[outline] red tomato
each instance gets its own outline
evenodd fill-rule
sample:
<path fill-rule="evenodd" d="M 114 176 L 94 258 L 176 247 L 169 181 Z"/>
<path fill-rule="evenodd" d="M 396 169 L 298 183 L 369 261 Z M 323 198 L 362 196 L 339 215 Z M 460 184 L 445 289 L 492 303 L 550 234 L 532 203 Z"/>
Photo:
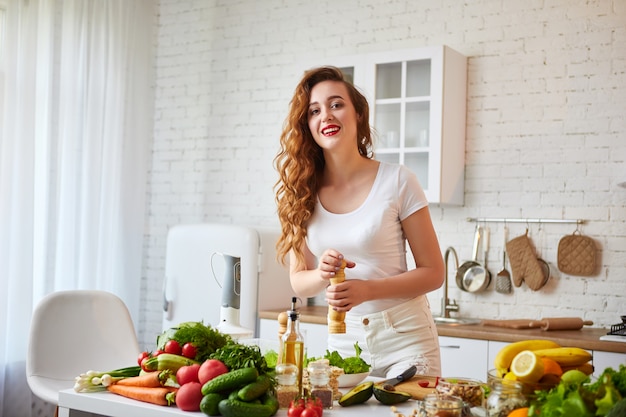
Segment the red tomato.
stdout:
<path fill-rule="evenodd" d="M 215 377 L 228 372 L 227 366 L 222 362 L 216 359 L 209 359 L 201 364 L 198 375 L 199 383 L 204 384 Z"/>
<path fill-rule="evenodd" d="M 199 382 L 198 375 L 200 367 L 200 364 L 192 364 L 194 365 L 182 366 L 176 373 L 176 379 L 180 386 L 192 382 Z"/>
<path fill-rule="evenodd" d="M 180 344 L 175 340 L 170 340 L 168 341 L 167 341 L 164 347 L 164 352 L 170 354 L 181 355 L 182 350 Z"/>
<path fill-rule="evenodd" d="M 196 358 L 197 351 L 196 347 L 191 343 L 187 342 L 182 347 L 182 356 L 192 359 Z"/>
<path fill-rule="evenodd" d="M 158 349 L 152 353 L 153 358 L 155 356 L 161 355 L 160 354 L 164 353 L 164 351 L 159 349 Z"/>
<path fill-rule="evenodd" d="M 147 372 L 151 372 L 151 370 L 146 367 L 146 365 L 147 361 L 151 358 L 148 356 L 141 361 L 140 366 L 143 371 Z"/>
<path fill-rule="evenodd" d="M 297 404 L 292 404 L 288 409 L 287 416 L 290 417 L 301 417 L 302 414 L 305 409 L 303 404 L 301 404 L 295 403 Z"/>
<path fill-rule="evenodd" d="M 190 382 L 181 386 L 176 393 L 175 400 L 176 404 L 181 410 L 186 411 L 200 411 L 200 403 L 203 397 L 201 390 L 202 386 L 199 382 Z"/>
<path fill-rule="evenodd" d="M 141 366 L 141 364 L 144 358 L 148 357 L 151 355 L 146 351 L 139 353 L 137 360 L 139 366 Z"/>
<path fill-rule="evenodd" d="M 321 416 L 315 408 L 311 408 L 307 407 L 301 412 L 300 417 L 321 417 Z"/>
<path fill-rule="evenodd" d="M 306 409 L 311 409 L 315 410 L 318 416 L 319 417 L 321 417 L 323 413 L 323 405 L 321 399 L 316 397 L 308 398 L 306 402 Z"/>

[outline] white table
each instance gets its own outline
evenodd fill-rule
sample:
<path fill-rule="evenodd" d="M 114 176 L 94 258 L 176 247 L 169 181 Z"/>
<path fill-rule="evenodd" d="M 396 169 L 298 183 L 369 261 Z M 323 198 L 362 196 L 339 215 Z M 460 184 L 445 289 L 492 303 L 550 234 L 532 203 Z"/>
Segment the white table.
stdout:
<path fill-rule="evenodd" d="M 164 417 L 169 416 L 208 417 L 200 412 L 191 412 L 183 411 L 175 406 L 159 406 L 125 398 L 121 396 L 107 392 L 89 393 L 76 393 L 72 388 L 59 392 L 59 417 L 77 417 L 91 414 L 100 416 L 117 417 Z M 349 407 L 341 407 L 335 402 L 334 408 L 330 410 L 324 410 L 324 416 L 359 417 L 395 417 L 390 406 L 383 405 L 372 397 L 366 404 L 357 405 Z M 412 400 L 396 405 L 397 410 L 405 415 L 411 415 L 413 409 L 417 408 L 418 402 Z M 280 409 L 275 417 L 287 417 L 287 411 Z"/>

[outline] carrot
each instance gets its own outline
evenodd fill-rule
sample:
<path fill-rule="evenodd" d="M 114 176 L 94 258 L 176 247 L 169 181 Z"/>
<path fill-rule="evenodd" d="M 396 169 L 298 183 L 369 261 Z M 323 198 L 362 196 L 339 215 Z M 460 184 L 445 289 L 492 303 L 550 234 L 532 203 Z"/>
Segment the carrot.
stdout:
<path fill-rule="evenodd" d="M 171 403 L 166 396 L 170 393 L 177 390 L 177 388 L 171 387 L 148 387 L 126 386 L 115 384 L 107 386 L 107 390 L 113 393 L 129 398 L 141 401 L 158 405 L 170 405 Z"/>
<path fill-rule="evenodd" d="M 165 370 L 161 371 L 157 371 L 151 372 L 141 375 L 134 377 L 130 377 L 119 380 L 114 383 L 123 386 L 150 387 L 162 387 L 171 375 L 171 370 Z"/>

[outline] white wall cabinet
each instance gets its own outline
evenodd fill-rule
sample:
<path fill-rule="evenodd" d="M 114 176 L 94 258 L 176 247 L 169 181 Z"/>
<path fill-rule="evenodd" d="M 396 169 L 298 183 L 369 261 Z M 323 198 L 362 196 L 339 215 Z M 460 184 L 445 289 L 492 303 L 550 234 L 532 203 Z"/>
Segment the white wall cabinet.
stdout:
<path fill-rule="evenodd" d="M 417 175 L 429 201 L 433 203 L 462 205 L 464 193 L 464 172 L 466 117 L 467 61 L 466 57 L 446 46 L 431 47 L 375 53 L 337 59 L 333 64 L 339 67 L 352 78 L 354 83 L 366 96 L 370 104 L 370 121 L 376 132 L 375 153 L 377 159 L 406 165 Z"/>

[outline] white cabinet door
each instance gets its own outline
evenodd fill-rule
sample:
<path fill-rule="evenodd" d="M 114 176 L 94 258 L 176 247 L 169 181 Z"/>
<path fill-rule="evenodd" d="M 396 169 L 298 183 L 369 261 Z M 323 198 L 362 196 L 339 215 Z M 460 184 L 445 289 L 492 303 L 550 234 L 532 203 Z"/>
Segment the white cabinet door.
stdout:
<path fill-rule="evenodd" d="M 482 381 L 486 380 L 488 353 L 488 341 L 441 336 L 439 338 L 443 377 L 459 377 L 475 379 Z"/>
<path fill-rule="evenodd" d="M 593 376 L 598 377 L 602 373 L 605 368 L 610 367 L 618 371 L 620 363 L 626 365 L 626 353 L 622 353 L 599 351 L 592 351 L 593 356 L 593 360 L 594 370 Z"/>

